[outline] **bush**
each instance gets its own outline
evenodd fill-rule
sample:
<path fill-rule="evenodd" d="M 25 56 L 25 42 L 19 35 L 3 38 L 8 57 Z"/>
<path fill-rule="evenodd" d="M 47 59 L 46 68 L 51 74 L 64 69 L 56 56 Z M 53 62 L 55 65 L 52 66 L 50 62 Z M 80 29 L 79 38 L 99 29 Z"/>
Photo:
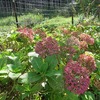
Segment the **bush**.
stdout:
<path fill-rule="evenodd" d="M 100 60 L 99 49 L 100 45 L 99 44 L 98 27 L 96 26 L 87 26 L 81 25 L 73 26 L 69 25 L 68 27 L 63 27 L 65 26 L 59 28 L 57 27 L 54 29 L 48 28 L 49 32 L 44 32 L 42 28 L 41 29 L 33 30 L 32 29 L 27 27 L 14 30 L 9 34 L 8 34 L 1 40 L 0 49 L 1 53 L 0 54 L 0 99 L 3 100 L 27 100 L 31 99 L 38 100 L 89 100 L 97 100 L 100 98 L 99 93 L 100 95 L 100 65 Z"/>

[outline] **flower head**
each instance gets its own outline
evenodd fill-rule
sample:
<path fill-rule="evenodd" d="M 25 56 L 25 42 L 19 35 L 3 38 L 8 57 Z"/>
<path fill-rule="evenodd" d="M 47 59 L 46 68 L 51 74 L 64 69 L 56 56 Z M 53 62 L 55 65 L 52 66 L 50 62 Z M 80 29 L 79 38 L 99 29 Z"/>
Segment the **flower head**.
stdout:
<path fill-rule="evenodd" d="M 59 51 L 59 47 L 57 41 L 51 37 L 46 37 L 48 38 L 43 38 L 42 41 L 40 41 L 36 44 L 35 51 L 37 53 L 41 56 L 44 57 L 48 55 L 50 55 L 57 54 Z"/>
<path fill-rule="evenodd" d="M 79 39 L 74 36 L 70 36 L 72 37 L 68 38 L 67 43 L 67 45 L 73 47 L 74 46 L 78 46 L 79 47 L 80 46 L 80 42 Z"/>
<path fill-rule="evenodd" d="M 65 28 L 62 28 L 62 33 L 66 35 L 68 35 L 72 32 L 71 31 Z"/>
<path fill-rule="evenodd" d="M 92 45 L 94 44 L 94 40 L 90 35 L 83 33 L 79 35 L 80 40 L 85 41 L 89 44 Z"/>
<path fill-rule="evenodd" d="M 45 38 L 46 37 L 46 33 L 44 32 L 40 29 L 36 30 L 35 32 L 37 35 L 38 33 L 41 38 Z"/>
<path fill-rule="evenodd" d="M 88 45 L 86 41 L 80 41 L 80 49 L 84 49 L 84 50 L 88 48 Z"/>
<path fill-rule="evenodd" d="M 32 29 L 26 28 L 22 28 L 18 29 L 18 32 L 20 32 L 22 37 L 23 36 L 24 36 L 28 38 L 32 41 L 33 39 L 33 33 L 34 33 Z"/>
<path fill-rule="evenodd" d="M 77 31 L 73 31 L 72 33 L 71 31 L 71 35 L 77 37 L 79 33 Z"/>
<path fill-rule="evenodd" d="M 72 92 L 76 93 L 77 94 L 82 94 L 88 89 L 90 81 L 87 69 L 82 67 L 81 66 L 78 62 L 73 61 L 69 61 L 65 67 L 64 71 L 65 79 L 65 87 Z"/>
<path fill-rule="evenodd" d="M 90 73 L 96 69 L 96 64 L 94 59 L 93 56 L 84 54 L 81 54 L 79 57 L 79 62 L 80 64 L 88 69 Z"/>
<path fill-rule="evenodd" d="M 78 48 L 80 48 L 80 43 L 79 39 L 74 36 L 70 36 L 72 37 L 68 38 L 67 42 L 68 52 L 71 54 L 73 54 L 77 52 Z"/>

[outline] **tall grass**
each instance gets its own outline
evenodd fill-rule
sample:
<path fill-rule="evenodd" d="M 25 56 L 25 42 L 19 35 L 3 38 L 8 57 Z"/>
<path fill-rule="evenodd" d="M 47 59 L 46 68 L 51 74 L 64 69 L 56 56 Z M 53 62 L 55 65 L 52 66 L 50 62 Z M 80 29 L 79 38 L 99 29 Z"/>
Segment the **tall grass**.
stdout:
<path fill-rule="evenodd" d="M 30 27 L 40 23 L 40 22 L 44 20 L 43 16 L 41 15 L 25 14 L 27 15 L 24 15 L 18 16 L 18 23 L 19 25 L 24 27 L 25 26 L 29 26 Z M 11 16 L 9 17 L 3 17 L 5 18 L 0 17 L 0 32 L 3 32 L 10 31 L 12 27 L 16 27 L 16 22 L 15 17 Z"/>

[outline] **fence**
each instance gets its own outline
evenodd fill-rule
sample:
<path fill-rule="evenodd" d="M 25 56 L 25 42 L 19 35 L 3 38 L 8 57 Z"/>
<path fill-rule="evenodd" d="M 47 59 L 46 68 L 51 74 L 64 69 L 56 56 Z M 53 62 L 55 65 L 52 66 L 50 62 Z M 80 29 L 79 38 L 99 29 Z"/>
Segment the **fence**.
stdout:
<path fill-rule="evenodd" d="M 55 16 L 59 15 L 63 16 L 63 15 L 67 17 L 70 16 L 72 16 L 72 24 L 74 23 L 73 20 L 74 22 L 73 17 L 75 12 L 76 13 L 80 11 L 80 5 L 79 7 L 78 3 L 74 2 L 77 0 L 0 0 L 0 17 L 11 16 L 15 16 L 16 20 L 17 27 L 18 25 L 18 20 L 17 16 L 23 15 L 28 13 L 37 14 L 39 13 L 42 14 L 42 15 L 47 17 L 47 16 L 51 17 L 49 16 Z M 85 5 L 86 7 L 88 6 L 86 5 Z"/>
<path fill-rule="evenodd" d="M 18 20 L 17 16 L 20 15 L 22 15 L 28 13 L 38 14 L 39 13 L 45 16 L 49 16 L 50 18 L 50 16 L 63 15 L 69 17 L 67 16 L 72 16 L 72 24 L 73 22 L 73 11 L 72 7 L 75 7 L 76 5 L 75 0 L 0 0 L 0 15 L 1 17 L 10 16 L 15 16 L 16 20 L 17 28 L 18 26 Z"/>
<path fill-rule="evenodd" d="M 0 0 L 0 16 L 6 16 L 13 15 L 13 1 L 15 1 L 16 8 L 16 12 L 18 15 L 22 15 L 21 14 L 29 12 L 34 13 L 42 13 L 44 15 L 48 16 L 53 14 L 56 13 L 56 14 L 62 11 L 62 12 L 66 12 L 66 15 L 70 15 L 71 11 L 70 9 L 69 11 L 71 4 L 76 0 Z"/>

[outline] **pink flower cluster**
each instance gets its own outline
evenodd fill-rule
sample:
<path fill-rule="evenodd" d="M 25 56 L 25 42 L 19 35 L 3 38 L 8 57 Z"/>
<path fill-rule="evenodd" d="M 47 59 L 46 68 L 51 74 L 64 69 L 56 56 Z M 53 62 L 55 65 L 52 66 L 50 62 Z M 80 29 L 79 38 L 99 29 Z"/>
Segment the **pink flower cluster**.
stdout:
<path fill-rule="evenodd" d="M 72 32 L 69 30 L 65 28 L 63 28 L 61 30 L 64 35 L 69 35 L 69 36 L 72 36 L 68 38 L 67 43 L 71 48 L 75 49 L 73 46 L 75 45 L 76 46 L 77 45 L 79 49 L 83 49 L 83 50 L 86 50 L 88 48 L 88 43 L 89 45 L 93 45 L 94 44 L 94 39 L 91 36 L 85 33 L 81 33 L 81 34 L 78 32 L 77 31 L 72 31 Z M 79 25 L 79 27 L 83 28 L 83 26 L 82 25 Z M 72 45 L 74 45 L 72 46 Z M 74 50 L 74 51 L 76 51 Z"/>
<path fill-rule="evenodd" d="M 76 31 L 71 32 L 71 31 L 65 28 L 62 28 L 61 30 L 64 35 L 68 35 L 75 36 L 77 37 L 79 33 Z"/>
<path fill-rule="evenodd" d="M 67 43 L 67 48 L 69 49 L 67 49 L 69 53 L 69 54 L 73 54 L 77 52 L 77 49 L 75 48 L 80 48 L 80 43 L 79 39 L 74 36 L 70 36 L 72 37 L 68 38 Z"/>
<path fill-rule="evenodd" d="M 64 35 L 67 35 L 71 33 L 71 31 L 65 28 L 62 28 L 61 30 Z"/>
<path fill-rule="evenodd" d="M 77 50 L 81 49 L 86 50 L 88 48 L 88 44 L 93 45 L 94 44 L 94 40 L 90 35 L 83 33 L 79 35 L 79 33 L 77 32 L 72 32 L 68 34 L 72 35 L 68 38 L 66 43 L 64 47 L 66 46 L 67 50 L 69 53 L 69 54 L 73 54 L 77 52 Z"/>
<path fill-rule="evenodd" d="M 88 89 L 90 82 L 90 81 L 87 69 L 86 68 L 81 66 L 78 62 L 74 61 L 69 61 L 65 67 L 64 71 L 65 79 L 65 88 L 66 88 L 72 92 L 76 93 L 77 94 L 82 94 Z"/>
<path fill-rule="evenodd" d="M 80 46 L 80 42 L 79 39 L 74 36 L 70 36 L 72 37 L 68 38 L 67 43 L 68 46 L 73 46 L 71 47 L 75 46 L 79 46 L 78 47 Z"/>
<path fill-rule="evenodd" d="M 90 35 L 83 33 L 79 35 L 80 40 L 87 42 L 88 44 L 93 45 L 94 44 L 94 40 Z"/>
<path fill-rule="evenodd" d="M 79 33 L 77 31 L 73 31 L 72 33 L 71 31 L 71 35 L 77 37 Z"/>
<path fill-rule="evenodd" d="M 80 41 L 80 49 L 84 49 L 84 50 L 88 48 L 88 45 L 86 41 Z"/>
<path fill-rule="evenodd" d="M 51 37 L 46 37 L 48 38 L 43 38 L 41 42 L 40 40 L 36 45 L 35 50 L 35 52 L 39 54 L 40 56 L 45 57 L 48 55 L 50 55 L 57 54 L 59 51 L 59 47 L 57 41 Z"/>
<path fill-rule="evenodd" d="M 21 37 L 22 36 L 29 38 L 31 42 L 33 39 L 33 33 L 34 33 L 32 29 L 28 28 L 19 28 L 18 31 L 19 32 L 21 33 Z"/>
<path fill-rule="evenodd" d="M 42 29 L 37 29 L 35 32 L 37 35 L 38 33 L 41 38 L 45 38 L 46 37 L 46 33 L 41 30 Z"/>
<path fill-rule="evenodd" d="M 80 64 L 88 69 L 90 73 L 96 69 L 96 64 L 94 59 L 91 55 L 81 54 L 79 57 L 79 62 Z"/>

